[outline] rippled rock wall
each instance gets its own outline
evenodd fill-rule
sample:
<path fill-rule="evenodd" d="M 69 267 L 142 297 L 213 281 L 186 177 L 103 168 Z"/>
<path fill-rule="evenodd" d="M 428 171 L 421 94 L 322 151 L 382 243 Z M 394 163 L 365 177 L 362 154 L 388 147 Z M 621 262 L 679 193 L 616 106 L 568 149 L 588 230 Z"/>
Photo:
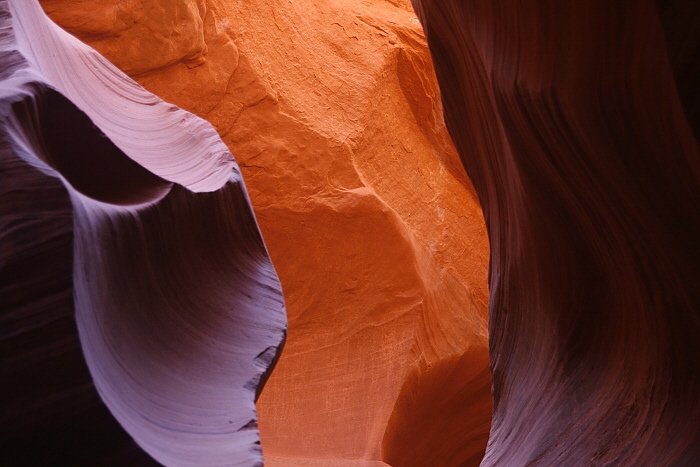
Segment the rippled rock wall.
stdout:
<path fill-rule="evenodd" d="M 634 2 L 484 1 L 478 2 L 413 0 L 424 28 L 440 84 L 447 126 L 482 204 L 491 246 L 489 322 L 494 414 L 484 465 L 696 465 L 700 458 L 700 302 L 700 214 L 700 164 L 697 139 L 697 93 L 690 90 L 698 80 L 699 9 L 697 2 Z"/>
<path fill-rule="evenodd" d="M 286 332 L 286 319 L 281 287 L 263 244 L 236 161 L 209 123 L 150 94 L 93 50 L 50 22 L 37 2 L 1 1 L 0 6 L 0 50 L 2 54 L 0 98 L 1 189 L 2 291 L 2 456 L 7 465 L 106 464 L 148 465 L 154 463 L 134 443 L 164 465 L 262 465 L 255 401 L 278 354 Z"/>

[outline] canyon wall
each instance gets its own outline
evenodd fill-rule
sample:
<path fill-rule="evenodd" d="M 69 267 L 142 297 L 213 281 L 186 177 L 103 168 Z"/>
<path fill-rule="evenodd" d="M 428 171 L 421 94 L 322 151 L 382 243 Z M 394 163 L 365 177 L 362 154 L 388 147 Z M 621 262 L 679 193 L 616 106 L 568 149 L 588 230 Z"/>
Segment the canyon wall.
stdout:
<path fill-rule="evenodd" d="M 133 3 L 44 0 L 41 4 L 59 24 L 89 44 L 155 94 L 210 121 L 239 161 L 265 241 L 284 289 L 290 330 L 283 355 L 259 402 L 261 436 L 267 465 L 326 465 L 341 461 L 358 465 L 386 460 L 397 465 L 422 465 L 448 455 L 462 461 L 483 454 L 490 421 L 490 405 L 486 323 L 488 245 L 479 206 L 443 123 L 438 90 L 420 25 L 407 2 L 305 1 L 301 2 L 155 1 Z M 447 378 L 454 380 L 444 399 L 432 397 L 431 390 Z M 444 434 L 468 426 L 468 442 Z M 459 393 L 474 401 L 471 405 L 454 405 Z"/>
<path fill-rule="evenodd" d="M 445 129 L 437 84 L 420 24 L 407 1 L 230 2 L 221 0 L 125 1 L 41 0 L 42 7 L 61 27 L 96 49 L 118 67 L 161 98 L 208 120 L 235 156 L 246 183 L 259 225 L 284 289 L 289 319 L 289 332 L 285 350 L 258 403 L 261 437 L 267 465 L 427 465 L 447 459 L 449 464 L 478 464 L 486 445 L 491 410 L 486 321 L 488 244 L 478 200 Z M 159 301 L 171 294 L 208 306 L 213 287 L 222 294 L 240 268 L 224 271 L 197 260 L 201 247 L 179 242 L 178 261 L 195 262 L 190 270 L 207 273 L 195 280 L 198 291 L 190 298 L 192 283 L 156 292 Z M 213 252 L 230 232 L 223 226 L 217 241 L 200 231 L 182 232 L 189 242 L 200 236 Z M 148 228 L 160 222 L 163 241 L 183 229 L 169 220 L 153 218 Z M 165 165 L 173 164 L 173 155 L 153 141 L 154 152 Z M 135 244 L 91 246 L 114 254 Z M 180 215 L 173 203 L 167 217 L 192 216 L 187 206 Z M 163 251 L 149 243 L 137 249 L 160 256 Z M 169 272 L 155 269 L 150 276 L 168 278 Z M 110 111 L 109 103 L 91 102 L 86 103 Z M 200 228 L 209 231 L 218 228 L 205 224 Z M 192 376 L 183 368 L 183 382 Z M 204 327 L 219 323 L 205 319 Z M 102 274 L 94 267 L 88 274 Z"/>
<path fill-rule="evenodd" d="M 2 406 L 0 412 L 3 465 L 155 464 L 135 443 L 163 465 L 263 465 L 254 403 L 277 356 L 287 330 L 281 286 L 264 247 L 236 161 L 210 124 L 148 93 L 93 50 L 51 23 L 37 2 L 1 1 L 0 6 L 0 178 L 3 196 L 0 208 L 2 323 Z"/>
<path fill-rule="evenodd" d="M 286 348 L 258 403 L 266 465 L 478 465 L 490 434 L 484 465 L 648 464 L 693 466 L 700 458 L 700 315 L 700 214 L 697 93 L 700 11 L 695 2 L 473 2 L 414 0 L 415 13 L 406 0 L 229 2 L 222 0 L 41 0 L 51 18 L 158 96 L 209 121 L 213 126 L 146 93 L 98 55 L 45 20 L 34 2 L 2 2 L 2 191 L 3 381 L 13 381 L 3 398 L 4 452 L 34 458 L 152 464 L 130 437 L 162 464 L 257 464 L 261 461 L 254 406 L 285 333 L 280 289 L 243 189 L 242 176 L 285 294 L 290 325 Z M 487 304 L 494 405 L 493 425 L 487 347 Z M 47 451 L 31 450 L 36 437 Z"/>
<path fill-rule="evenodd" d="M 700 13 L 697 2 L 501 1 L 413 0 L 424 28 L 440 85 L 447 126 L 481 202 L 491 244 L 489 322 L 494 414 L 484 465 L 696 465 L 700 459 L 700 253 L 700 164 L 697 139 L 697 57 Z"/>

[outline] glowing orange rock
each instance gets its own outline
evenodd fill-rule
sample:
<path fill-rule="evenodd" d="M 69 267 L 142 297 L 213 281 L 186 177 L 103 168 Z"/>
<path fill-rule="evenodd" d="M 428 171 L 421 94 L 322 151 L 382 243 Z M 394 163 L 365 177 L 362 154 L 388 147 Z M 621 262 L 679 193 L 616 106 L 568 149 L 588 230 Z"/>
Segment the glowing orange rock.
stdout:
<path fill-rule="evenodd" d="M 478 202 L 445 129 L 438 89 L 420 24 L 407 1 L 277 1 L 231 2 L 220 0 L 143 1 L 132 4 L 119 1 L 42 0 L 43 7 L 59 24 L 97 49 L 158 96 L 211 121 L 241 166 L 261 230 L 285 291 L 290 331 L 283 354 L 258 404 L 263 447 L 267 465 L 326 465 L 346 460 L 348 464 L 445 465 L 480 460 L 491 420 L 487 353 L 487 284 L 488 243 Z"/>

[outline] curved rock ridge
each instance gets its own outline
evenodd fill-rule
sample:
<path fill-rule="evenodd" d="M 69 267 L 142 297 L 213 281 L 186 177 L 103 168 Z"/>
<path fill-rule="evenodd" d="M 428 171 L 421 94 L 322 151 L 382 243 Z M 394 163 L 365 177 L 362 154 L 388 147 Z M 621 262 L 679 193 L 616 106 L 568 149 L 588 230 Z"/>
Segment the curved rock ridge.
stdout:
<path fill-rule="evenodd" d="M 484 465 L 698 465 L 700 461 L 700 215 L 700 154 L 690 123 L 697 123 L 696 99 L 687 91 L 700 78 L 686 51 L 698 50 L 700 35 L 686 26 L 698 22 L 699 2 L 625 2 L 540 0 L 518 3 L 503 1 L 413 0 L 423 25 L 441 88 L 447 126 L 480 199 L 489 232 L 491 249 L 490 272 L 489 332 L 494 405 L 493 421 Z"/>
<path fill-rule="evenodd" d="M 144 466 L 154 463 L 138 449 L 100 403 L 99 398 L 138 445 L 159 462 L 168 465 L 262 465 L 255 401 L 277 358 L 287 330 L 282 290 L 258 229 L 237 164 L 210 124 L 153 96 L 89 48 L 64 32 L 46 17 L 37 2 L 1 0 L 0 5 L 0 165 L 0 185 L 3 195 L 0 205 L 0 292 L 2 296 L 2 463 L 17 465 L 101 463 Z"/>
<path fill-rule="evenodd" d="M 38 2 L 18 2 L 12 14 L 16 19 L 15 35 L 18 47 L 42 76 L 90 117 L 109 139 L 132 159 L 155 174 L 196 192 L 215 191 L 228 181 L 231 172 L 238 173 L 238 169 L 229 151 L 207 122 L 164 102 L 129 78 L 94 50 L 49 21 Z"/>
<path fill-rule="evenodd" d="M 446 465 L 477 464 L 486 447 L 491 409 L 486 323 L 488 242 L 478 201 L 445 128 L 437 83 L 420 25 L 407 0 L 254 0 L 239 2 L 224 0 L 144 0 L 140 2 L 71 0 L 42 0 L 42 6 L 59 25 L 90 45 L 153 93 L 210 121 L 239 161 L 269 252 L 284 288 L 289 318 L 289 336 L 278 365 L 257 404 L 266 465 L 277 466 Z"/>

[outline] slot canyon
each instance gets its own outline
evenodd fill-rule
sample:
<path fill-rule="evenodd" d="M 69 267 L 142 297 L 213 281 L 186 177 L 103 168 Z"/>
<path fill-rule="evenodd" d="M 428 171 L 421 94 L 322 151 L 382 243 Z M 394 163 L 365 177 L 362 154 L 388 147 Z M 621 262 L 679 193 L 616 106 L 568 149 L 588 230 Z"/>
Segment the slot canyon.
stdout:
<path fill-rule="evenodd" d="M 700 146 L 700 3 L 692 0 L 587 1 L 579 0 L 0 0 L 0 464 L 10 466 L 269 466 L 273 467 L 627 466 L 700 466 Z"/>

